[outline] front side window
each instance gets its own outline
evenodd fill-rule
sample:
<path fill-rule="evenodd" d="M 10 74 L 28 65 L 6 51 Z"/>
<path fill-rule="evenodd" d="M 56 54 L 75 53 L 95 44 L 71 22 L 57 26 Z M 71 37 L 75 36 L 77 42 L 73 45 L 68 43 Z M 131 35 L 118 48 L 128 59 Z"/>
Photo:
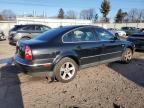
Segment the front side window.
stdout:
<path fill-rule="evenodd" d="M 107 30 L 100 28 L 96 28 L 95 30 L 100 40 L 104 41 L 113 40 L 114 39 L 114 35 L 107 31 Z"/>
<path fill-rule="evenodd" d="M 89 28 L 81 28 L 70 32 L 65 35 L 64 34 L 63 41 L 66 42 L 85 42 L 96 41 L 95 35 L 94 35 L 92 30 Z"/>

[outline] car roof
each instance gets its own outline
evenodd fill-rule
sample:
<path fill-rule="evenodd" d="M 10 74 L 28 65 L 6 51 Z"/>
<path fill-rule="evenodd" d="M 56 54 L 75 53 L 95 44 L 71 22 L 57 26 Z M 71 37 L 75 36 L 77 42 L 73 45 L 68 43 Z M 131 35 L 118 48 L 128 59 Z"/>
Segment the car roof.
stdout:
<path fill-rule="evenodd" d="M 57 28 L 51 29 L 51 30 L 40 35 L 36 37 L 36 39 L 41 40 L 47 40 L 57 37 L 59 38 L 59 36 L 65 34 L 65 33 L 74 29 L 76 29 L 82 27 L 96 27 L 98 26 L 86 25 L 71 25 L 69 26 L 61 26 Z"/>
<path fill-rule="evenodd" d="M 69 26 L 60 26 L 59 28 L 65 29 L 68 30 L 74 29 L 82 27 L 95 27 L 100 28 L 100 27 L 92 25 L 71 25 Z"/>
<path fill-rule="evenodd" d="M 14 25 L 17 26 L 34 26 L 32 25 L 40 26 L 38 25 L 42 26 L 46 26 L 47 25 L 39 24 L 21 24 L 19 25 Z"/>

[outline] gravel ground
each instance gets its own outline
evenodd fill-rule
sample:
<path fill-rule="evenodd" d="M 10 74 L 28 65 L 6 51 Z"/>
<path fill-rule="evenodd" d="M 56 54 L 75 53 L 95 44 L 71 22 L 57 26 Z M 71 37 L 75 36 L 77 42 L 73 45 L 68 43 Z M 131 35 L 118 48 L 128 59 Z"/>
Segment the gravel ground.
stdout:
<path fill-rule="evenodd" d="M 93 67 L 85 69 L 79 71 L 75 79 L 69 83 L 64 84 L 59 82 L 51 82 L 43 77 L 32 77 L 21 73 L 20 69 L 12 64 L 11 63 L 11 58 L 14 54 L 15 50 L 15 46 L 10 46 L 7 41 L 0 41 L 0 76 L 1 74 L 0 83 L 0 108 L 58 108 L 144 108 L 144 52 L 140 51 L 135 53 L 134 58 L 130 64 L 121 64 L 117 62 L 112 63 Z"/>

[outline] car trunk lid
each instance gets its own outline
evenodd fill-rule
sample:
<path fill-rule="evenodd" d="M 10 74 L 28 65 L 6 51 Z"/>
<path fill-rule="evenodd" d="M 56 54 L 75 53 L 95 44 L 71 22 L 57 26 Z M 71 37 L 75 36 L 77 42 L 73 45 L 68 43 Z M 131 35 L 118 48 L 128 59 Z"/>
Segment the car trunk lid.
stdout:
<path fill-rule="evenodd" d="M 31 54 L 33 49 L 31 49 L 35 46 L 39 45 L 43 43 L 45 43 L 45 41 L 33 39 L 30 40 L 22 40 L 17 43 L 16 50 L 16 54 L 22 58 L 25 59 L 25 53 L 26 47 L 29 47 L 31 51 Z"/>

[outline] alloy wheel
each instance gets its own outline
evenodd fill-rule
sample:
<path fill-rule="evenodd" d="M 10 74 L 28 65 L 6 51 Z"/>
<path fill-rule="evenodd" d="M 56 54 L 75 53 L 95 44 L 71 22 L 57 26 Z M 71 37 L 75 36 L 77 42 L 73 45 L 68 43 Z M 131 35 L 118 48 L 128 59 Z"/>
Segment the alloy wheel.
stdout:
<path fill-rule="evenodd" d="M 70 62 L 67 62 L 63 64 L 60 69 L 60 76 L 63 80 L 67 80 L 71 79 L 74 75 L 76 70 L 75 71 L 75 67 L 74 64 Z"/>

